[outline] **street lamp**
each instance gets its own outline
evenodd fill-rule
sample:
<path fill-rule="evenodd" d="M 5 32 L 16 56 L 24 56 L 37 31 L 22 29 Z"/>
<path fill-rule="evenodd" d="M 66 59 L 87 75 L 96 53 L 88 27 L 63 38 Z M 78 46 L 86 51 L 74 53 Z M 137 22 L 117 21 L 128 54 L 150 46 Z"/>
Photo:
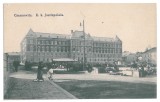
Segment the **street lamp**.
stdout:
<path fill-rule="evenodd" d="M 83 63 L 83 71 L 85 68 L 85 32 L 84 23 L 84 19 L 83 21 L 83 31 L 84 43 L 84 50 Z"/>

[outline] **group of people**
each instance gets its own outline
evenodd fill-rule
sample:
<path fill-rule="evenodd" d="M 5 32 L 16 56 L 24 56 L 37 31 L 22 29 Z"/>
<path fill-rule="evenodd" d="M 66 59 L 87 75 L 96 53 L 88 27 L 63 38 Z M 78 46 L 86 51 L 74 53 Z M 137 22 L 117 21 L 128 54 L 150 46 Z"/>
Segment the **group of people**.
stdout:
<path fill-rule="evenodd" d="M 43 62 L 39 62 L 38 68 L 37 71 L 37 78 L 33 81 L 44 81 L 43 74 L 43 69 L 44 67 Z M 53 66 L 48 70 L 47 75 L 49 80 L 53 80 L 53 79 L 54 69 L 53 71 L 54 67 L 53 69 L 54 66 Z"/>

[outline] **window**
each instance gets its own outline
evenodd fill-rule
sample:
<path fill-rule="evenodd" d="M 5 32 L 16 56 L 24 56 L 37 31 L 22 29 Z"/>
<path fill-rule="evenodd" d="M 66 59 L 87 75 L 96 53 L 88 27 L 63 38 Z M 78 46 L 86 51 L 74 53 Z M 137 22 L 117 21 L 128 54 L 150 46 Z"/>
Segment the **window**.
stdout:
<path fill-rule="evenodd" d="M 36 41 L 38 42 L 39 45 L 40 43 L 40 41 Z"/>
<path fill-rule="evenodd" d="M 116 44 L 117 49 L 118 48 L 118 44 Z"/>
<path fill-rule="evenodd" d="M 113 51 L 114 50 L 110 49 L 111 51 L 109 52 L 113 53 Z"/>
<path fill-rule="evenodd" d="M 57 45 L 57 41 L 55 41 L 55 45 Z"/>
<path fill-rule="evenodd" d="M 31 44 L 30 48 L 30 51 L 33 51 L 33 46 Z"/>
<path fill-rule="evenodd" d="M 109 49 L 110 48 L 110 44 L 108 44 Z"/>
<path fill-rule="evenodd" d="M 46 47 L 46 51 L 48 52 L 49 51 L 49 47 L 47 45 Z"/>
<path fill-rule="evenodd" d="M 46 44 L 48 44 L 48 41 L 46 41 Z"/>
<path fill-rule="evenodd" d="M 100 54 L 102 52 L 100 47 L 99 52 Z"/>
<path fill-rule="evenodd" d="M 93 51 L 92 50 L 91 46 L 89 49 L 89 52 Z"/>
<path fill-rule="evenodd" d="M 107 49 L 105 49 L 105 53 L 107 53 Z"/>
<path fill-rule="evenodd" d="M 108 53 L 110 53 L 110 49 L 108 49 Z"/>
<path fill-rule="evenodd" d="M 102 53 L 104 53 L 104 49 L 102 49 Z"/>
<path fill-rule="evenodd" d="M 57 44 L 60 45 L 61 45 L 61 41 L 58 41 Z"/>
<path fill-rule="evenodd" d="M 27 51 L 30 51 L 30 46 L 28 44 L 27 48 Z"/>
<path fill-rule="evenodd" d="M 53 50 L 53 46 L 51 46 L 50 49 L 51 53 Z"/>
<path fill-rule="evenodd" d="M 110 45 L 111 49 L 113 46 L 112 42 Z"/>
<path fill-rule="evenodd" d="M 75 47 L 74 48 L 73 46 L 72 51 L 75 51 Z"/>
<path fill-rule="evenodd" d="M 69 48 L 68 50 L 68 47 L 65 47 L 65 52 L 68 52 Z"/>
<path fill-rule="evenodd" d="M 61 52 L 63 52 L 63 47 L 61 47 Z"/>
<path fill-rule="evenodd" d="M 42 44 L 45 44 L 45 41 L 42 41 Z"/>
<path fill-rule="evenodd" d="M 45 51 L 44 46 L 42 46 L 42 51 Z"/>
<path fill-rule="evenodd" d="M 57 52 L 59 52 L 59 48 L 57 48 Z"/>
<path fill-rule="evenodd" d="M 116 49 L 116 53 L 118 53 L 118 49 Z"/>

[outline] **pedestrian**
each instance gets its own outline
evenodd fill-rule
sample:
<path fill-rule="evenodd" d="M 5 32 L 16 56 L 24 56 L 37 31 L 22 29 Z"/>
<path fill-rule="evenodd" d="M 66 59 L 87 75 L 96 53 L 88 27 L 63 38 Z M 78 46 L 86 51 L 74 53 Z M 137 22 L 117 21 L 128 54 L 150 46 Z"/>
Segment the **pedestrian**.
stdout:
<path fill-rule="evenodd" d="M 53 80 L 53 77 L 52 77 L 54 73 L 54 68 L 52 66 L 47 73 L 48 77 L 49 80 Z"/>
<path fill-rule="evenodd" d="M 42 70 L 44 66 L 43 67 L 43 62 L 39 62 L 37 73 L 37 79 L 33 81 L 44 81 L 43 76 L 43 70 Z"/>
<path fill-rule="evenodd" d="M 15 67 L 15 71 L 18 72 L 18 67 L 20 63 L 19 61 L 13 61 L 13 66 Z"/>

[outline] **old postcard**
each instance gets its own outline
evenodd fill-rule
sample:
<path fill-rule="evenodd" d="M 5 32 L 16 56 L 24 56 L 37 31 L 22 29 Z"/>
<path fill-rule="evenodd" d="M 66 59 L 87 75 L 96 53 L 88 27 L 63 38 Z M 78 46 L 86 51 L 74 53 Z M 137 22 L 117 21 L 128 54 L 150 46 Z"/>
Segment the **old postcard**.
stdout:
<path fill-rule="evenodd" d="M 4 52 L 3 56 L 4 66 L 4 99 L 8 100 L 17 99 L 157 99 L 157 55 L 156 32 L 157 28 L 156 23 L 157 22 L 156 15 L 156 3 L 138 3 L 134 4 L 130 3 L 103 3 L 105 4 L 99 3 L 66 3 L 36 4 L 32 3 L 28 4 L 18 4 L 6 3 L 4 6 Z"/>

